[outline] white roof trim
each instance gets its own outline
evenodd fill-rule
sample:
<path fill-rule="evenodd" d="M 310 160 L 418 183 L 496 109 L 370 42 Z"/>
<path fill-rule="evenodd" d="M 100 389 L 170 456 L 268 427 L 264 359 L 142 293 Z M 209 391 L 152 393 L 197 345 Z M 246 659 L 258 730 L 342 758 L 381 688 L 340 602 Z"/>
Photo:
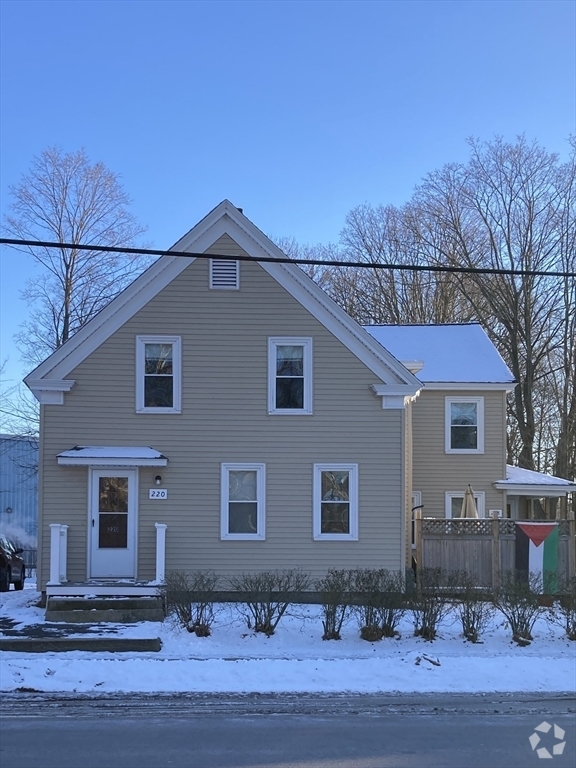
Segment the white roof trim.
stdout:
<path fill-rule="evenodd" d="M 66 466 L 123 466 L 127 467 L 138 466 L 166 466 L 168 462 L 167 458 L 151 447 L 141 446 L 76 446 L 57 455 L 58 464 Z"/>
<path fill-rule="evenodd" d="M 467 391 L 471 390 L 500 391 L 511 392 L 516 388 L 516 383 L 512 382 L 430 382 L 426 381 L 423 386 L 427 390 L 456 390 Z"/>
<path fill-rule="evenodd" d="M 28 386 L 46 378 L 63 379 L 175 278 L 194 260 L 181 257 L 161 257 L 97 315 L 23 380 Z M 411 394 L 416 394 L 422 386 L 418 379 L 365 330 L 353 320 L 295 265 L 287 264 L 261 263 L 262 267 L 286 289 L 376 375 L 386 384 L 408 386 Z M 171 250 L 204 252 L 224 234 L 229 234 L 250 256 L 285 257 L 284 253 L 234 206 L 225 199 L 173 246 Z"/>

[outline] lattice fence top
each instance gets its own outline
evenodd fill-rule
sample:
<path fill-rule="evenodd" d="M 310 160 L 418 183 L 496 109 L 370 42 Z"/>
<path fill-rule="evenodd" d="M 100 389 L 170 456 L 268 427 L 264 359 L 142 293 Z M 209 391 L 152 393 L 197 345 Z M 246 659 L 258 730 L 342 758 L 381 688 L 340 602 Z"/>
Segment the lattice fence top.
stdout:
<path fill-rule="evenodd" d="M 477 535 L 492 536 L 492 521 L 483 519 L 422 519 L 422 533 L 432 535 Z"/>
<path fill-rule="evenodd" d="M 467 519 L 421 518 L 422 534 L 426 535 L 449 536 L 459 535 L 472 536 L 494 536 L 492 519 Z M 509 519 L 499 519 L 498 524 L 499 536 L 516 536 L 516 521 Z M 569 536 L 569 520 L 558 521 L 559 533 L 561 537 Z"/>

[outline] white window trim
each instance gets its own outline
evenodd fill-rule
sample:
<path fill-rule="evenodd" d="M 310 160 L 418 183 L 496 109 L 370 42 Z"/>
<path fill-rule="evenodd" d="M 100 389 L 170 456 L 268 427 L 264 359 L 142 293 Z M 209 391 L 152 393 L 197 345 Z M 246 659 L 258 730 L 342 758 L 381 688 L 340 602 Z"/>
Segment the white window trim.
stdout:
<path fill-rule="evenodd" d="M 136 337 L 136 413 L 143 413 L 168 414 L 181 413 L 181 337 L 164 335 L 142 335 Z M 144 400 L 145 344 L 171 344 L 173 348 L 172 360 L 173 368 L 173 404 L 172 408 L 150 407 L 145 407 Z"/>
<path fill-rule="evenodd" d="M 266 499 L 265 464 L 261 463 L 221 463 L 221 540 L 265 540 L 265 503 Z M 257 494 L 257 534 L 229 533 L 229 482 L 228 473 L 233 470 L 248 471 L 252 470 L 256 471 Z"/>
<path fill-rule="evenodd" d="M 451 454 L 484 454 L 484 397 L 449 396 L 445 398 L 445 452 Z M 477 406 L 477 448 L 473 449 L 455 449 L 451 447 L 451 403 L 475 403 Z"/>
<path fill-rule="evenodd" d="M 313 401 L 312 338 L 306 337 L 269 337 L 268 342 L 268 415 L 311 415 L 313 411 Z M 282 409 L 276 408 L 276 347 L 282 345 L 298 345 L 303 347 L 304 381 L 303 409 Z"/>
<path fill-rule="evenodd" d="M 358 464 L 339 464 L 327 463 L 314 465 L 313 490 L 313 540 L 342 541 L 358 541 Z M 348 534 L 321 533 L 321 475 L 323 471 L 349 471 L 349 499 L 350 505 L 349 518 L 350 530 Z"/>
<path fill-rule="evenodd" d="M 464 495 L 463 491 L 445 492 L 445 517 L 448 519 L 452 519 L 452 498 L 461 498 L 463 501 Z M 485 518 L 485 492 L 476 492 L 475 490 L 474 495 L 479 518 Z"/>

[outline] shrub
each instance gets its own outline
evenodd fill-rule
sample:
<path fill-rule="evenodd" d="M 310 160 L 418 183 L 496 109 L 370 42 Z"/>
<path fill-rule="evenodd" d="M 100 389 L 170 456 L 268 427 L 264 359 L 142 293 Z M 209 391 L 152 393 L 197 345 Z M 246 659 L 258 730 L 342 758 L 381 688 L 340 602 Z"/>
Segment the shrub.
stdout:
<path fill-rule="evenodd" d="M 512 631 L 513 640 L 520 645 L 528 645 L 533 638 L 532 630 L 536 621 L 544 610 L 541 605 L 542 581 L 538 574 L 528 574 L 524 579 L 520 573 L 508 572 L 503 577 L 500 588 L 496 591 L 495 600 L 496 607 L 506 618 Z"/>
<path fill-rule="evenodd" d="M 347 570 L 330 569 L 325 576 L 315 582 L 315 589 L 320 593 L 323 616 L 323 624 L 324 632 L 322 640 L 341 640 L 340 632 L 345 619 L 350 609 L 349 601 L 352 579 L 351 572 Z"/>
<path fill-rule="evenodd" d="M 309 575 L 297 569 L 292 569 L 283 571 L 266 571 L 252 574 L 246 573 L 228 578 L 231 588 L 237 592 L 246 594 L 243 602 L 246 607 L 245 616 L 248 628 L 253 628 L 257 632 L 261 632 L 269 636 L 273 634 L 280 620 L 290 604 L 292 594 L 307 591 L 310 587 L 311 581 Z"/>
<path fill-rule="evenodd" d="M 476 578 L 468 572 L 463 571 L 453 573 L 450 578 L 457 596 L 455 603 L 455 607 L 461 621 L 464 638 L 476 644 L 495 613 L 492 592 L 480 587 Z"/>
<path fill-rule="evenodd" d="M 415 636 L 421 636 L 424 640 L 432 641 L 436 638 L 439 624 L 449 613 L 451 609 L 449 594 L 451 586 L 450 580 L 442 570 L 437 568 L 419 569 L 416 587 L 409 597 L 410 609 L 413 615 Z"/>
<path fill-rule="evenodd" d="M 219 578 L 213 571 L 197 571 L 190 573 L 182 571 L 173 571 L 167 575 L 165 583 L 160 591 L 165 601 L 166 609 L 169 615 L 173 615 L 178 623 L 189 631 L 194 633 L 199 637 L 205 637 L 210 635 L 214 617 L 214 592 L 218 585 Z"/>
<path fill-rule="evenodd" d="M 397 626 L 406 610 L 405 583 L 400 573 L 392 572 L 386 570 L 358 569 L 352 575 L 353 589 L 357 603 L 355 610 L 359 620 L 361 638 L 370 641 L 380 640 L 384 637 L 393 637 L 398 635 Z"/>
<path fill-rule="evenodd" d="M 576 641 L 576 575 L 559 584 L 559 595 L 555 603 L 550 612 L 553 621 L 563 627 L 569 640 Z"/>

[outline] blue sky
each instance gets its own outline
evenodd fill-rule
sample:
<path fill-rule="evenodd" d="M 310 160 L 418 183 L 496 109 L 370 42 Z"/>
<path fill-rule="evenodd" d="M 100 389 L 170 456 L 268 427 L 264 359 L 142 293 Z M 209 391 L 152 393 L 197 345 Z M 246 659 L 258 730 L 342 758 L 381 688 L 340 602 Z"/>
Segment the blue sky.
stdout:
<path fill-rule="evenodd" d="M 576 6 L 573 0 L 339 1 L 218 0 L 210 2 L 114 0 L 1 0 L 0 207 L 4 214 L 10 201 L 8 189 L 28 169 L 32 156 L 55 144 L 68 152 L 84 146 L 91 160 L 101 160 L 120 176 L 133 201 L 132 212 L 148 227 L 147 240 L 153 247 L 168 247 L 223 198 L 230 198 L 267 234 L 293 236 L 302 243 L 336 241 L 348 210 L 364 202 L 402 204 L 424 174 L 446 163 L 467 158 L 466 137 L 512 139 L 522 132 L 551 151 L 567 155 L 567 137 L 575 132 Z M 6 377 L 15 381 L 24 373 L 12 337 L 27 314 L 19 294 L 34 267 L 23 257 L 1 249 L 1 359 L 9 358 Z"/>

